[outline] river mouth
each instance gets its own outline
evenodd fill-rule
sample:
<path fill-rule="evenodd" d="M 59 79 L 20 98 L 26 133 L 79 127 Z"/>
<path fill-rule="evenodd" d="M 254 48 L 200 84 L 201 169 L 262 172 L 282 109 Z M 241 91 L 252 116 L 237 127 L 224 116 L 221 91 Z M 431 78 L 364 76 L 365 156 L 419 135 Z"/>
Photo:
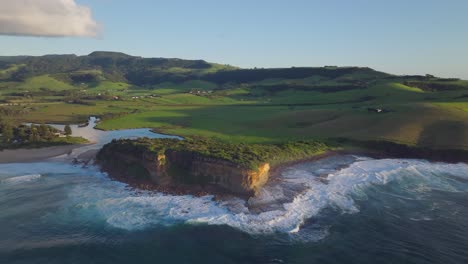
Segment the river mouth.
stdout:
<path fill-rule="evenodd" d="M 90 117 L 87 123 L 80 125 L 78 124 L 70 125 L 72 132 L 72 136 L 83 137 L 92 143 L 74 149 L 69 153 L 57 157 L 52 160 L 59 161 L 76 161 L 87 164 L 91 162 L 100 148 L 106 144 L 111 142 L 114 139 L 134 139 L 146 137 L 149 138 L 171 138 L 182 139 L 181 137 L 177 136 L 155 133 L 152 129 L 148 128 L 135 129 L 115 130 L 108 131 L 100 130 L 95 128 L 100 119 L 94 117 Z M 53 124 L 48 124 L 59 130 L 64 130 L 65 125 Z"/>

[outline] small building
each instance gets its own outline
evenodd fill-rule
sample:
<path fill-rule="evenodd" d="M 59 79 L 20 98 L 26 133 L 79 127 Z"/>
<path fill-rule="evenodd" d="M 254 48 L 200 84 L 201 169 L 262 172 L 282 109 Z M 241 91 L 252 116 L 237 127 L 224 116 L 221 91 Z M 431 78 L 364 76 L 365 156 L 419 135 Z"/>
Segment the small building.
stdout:
<path fill-rule="evenodd" d="M 367 108 L 368 112 L 383 113 L 385 110 L 381 108 L 368 108 L 368 110 Z"/>
<path fill-rule="evenodd" d="M 63 138 L 67 136 L 62 132 L 55 132 L 54 135 L 56 137 Z"/>

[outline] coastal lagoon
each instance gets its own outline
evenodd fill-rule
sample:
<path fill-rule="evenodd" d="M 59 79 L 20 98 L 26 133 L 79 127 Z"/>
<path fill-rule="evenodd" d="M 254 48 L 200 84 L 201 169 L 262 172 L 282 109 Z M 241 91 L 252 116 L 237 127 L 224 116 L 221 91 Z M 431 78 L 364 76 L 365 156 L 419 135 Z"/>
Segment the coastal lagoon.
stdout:
<path fill-rule="evenodd" d="M 74 134 L 89 138 L 97 144 L 74 150 L 71 154 L 43 162 L 0 165 L 0 263 L 377 263 L 468 263 L 468 164 L 435 163 L 422 160 L 390 159 L 379 159 L 350 155 L 336 155 L 312 162 L 298 164 L 284 170 L 267 184 L 256 197 L 246 201 L 233 197 L 216 200 L 211 196 L 198 197 L 169 195 L 155 192 L 137 190 L 111 179 L 94 166 L 73 165 L 70 158 L 108 142 L 113 138 L 152 137 L 169 137 L 153 133 L 147 129 L 105 132 L 94 130 L 92 121 L 86 128 L 73 127 Z"/>

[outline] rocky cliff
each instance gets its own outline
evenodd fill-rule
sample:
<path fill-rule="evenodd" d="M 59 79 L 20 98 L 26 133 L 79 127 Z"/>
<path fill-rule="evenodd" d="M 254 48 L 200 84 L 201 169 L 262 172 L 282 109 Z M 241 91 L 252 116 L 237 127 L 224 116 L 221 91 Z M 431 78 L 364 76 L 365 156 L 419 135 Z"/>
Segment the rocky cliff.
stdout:
<path fill-rule="evenodd" d="M 123 180 L 127 179 L 131 181 L 136 180 L 148 180 L 155 184 L 163 186 L 184 185 L 197 185 L 201 186 L 208 185 L 215 185 L 236 194 L 249 196 L 254 194 L 258 190 L 268 181 L 270 166 L 268 163 L 261 164 L 255 169 L 245 167 L 226 160 L 204 156 L 198 153 L 189 151 L 167 150 L 162 154 L 147 152 L 142 153 L 129 151 L 124 152 L 114 151 L 109 145 L 101 150 L 98 156 L 98 161 L 102 168 L 116 178 Z"/>
<path fill-rule="evenodd" d="M 145 182 L 162 186 L 214 186 L 235 194 L 250 196 L 255 194 L 268 180 L 270 171 L 270 161 L 275 162 L 275 157 L 281 157 L 281 152 L 289 157 L 300 158 L 316 153 L 324 146 L 306 143 L 285 146 L 261 145 L 239 145 L 203 140 L 199 140 L 147 139 L 133 140 L 118 140 L 104 146 L 97 156 L 97 161 L 103 169 L 117 179 L 128 182 Z M 304 152 L 298 151 L 297 146 L 307 147 L 313 150 Z"/>

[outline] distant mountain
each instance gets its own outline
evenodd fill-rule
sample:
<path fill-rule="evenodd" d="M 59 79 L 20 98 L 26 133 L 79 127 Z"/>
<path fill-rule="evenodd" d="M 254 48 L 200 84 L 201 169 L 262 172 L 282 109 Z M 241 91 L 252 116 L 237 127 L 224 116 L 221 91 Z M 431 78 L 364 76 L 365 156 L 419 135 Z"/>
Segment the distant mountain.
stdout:
<path fill-rule="evenodd" d="M 126 81 L 137 84 L 143 84 L 156 82 L 160 79 L 178 79 L 193 75 L 198 75 L 214 67 L 221 69 L 234 69 L 234 67 L 215 65 L 202 60 L 191 60 L 156 58 L 146 58 L 131 56 L 123 53 L 111 52 L 100 52 L 94 52 L 86 56 L 66 55 L 25 56 L 9 57 L 0 57 L 0 67 L 7 68 L 16 65 L 20 66 L 10 77 L 12 80 L 21 81 L 29 77 L 47 74 L 70 74 L 75 75 L 85 72 L 88 76 L 90 72 L 100 72 L 104 78 L 114 81 Z"/>
<path fill-rule="evenodd" d="M 267 79 L 298 79 L 316 76 L 322 76 L 328 78 L 335 78 L 346 75 L 358 75 L 367 78 L 380 78 L 391 76 L 368 68 L 350 67 L 332 67 L 310 68 L 305 67 L 269 69 L 241 69 L 233 66 L 211 63 L 201 60 L 188 60 L 172 58 L 146 58 L 133 56 L 117 52 L 97 51 L 85 56 L 69 55 L 21 56 L 6 56 L 0 57 L 0 68 L 4 73 L 0 79 L 20 82 L 34 76 L 49 75 L 59 80 L 73 83 L 90 82 L 98 80 L 107 80 L 115 82 L 124 82 L 139 86 L 152 85 L 167 82 L 183 82 L 189 80 L 203 80 L 218 84 L 233 83 L 245 83 L 261 81 Z"/>

